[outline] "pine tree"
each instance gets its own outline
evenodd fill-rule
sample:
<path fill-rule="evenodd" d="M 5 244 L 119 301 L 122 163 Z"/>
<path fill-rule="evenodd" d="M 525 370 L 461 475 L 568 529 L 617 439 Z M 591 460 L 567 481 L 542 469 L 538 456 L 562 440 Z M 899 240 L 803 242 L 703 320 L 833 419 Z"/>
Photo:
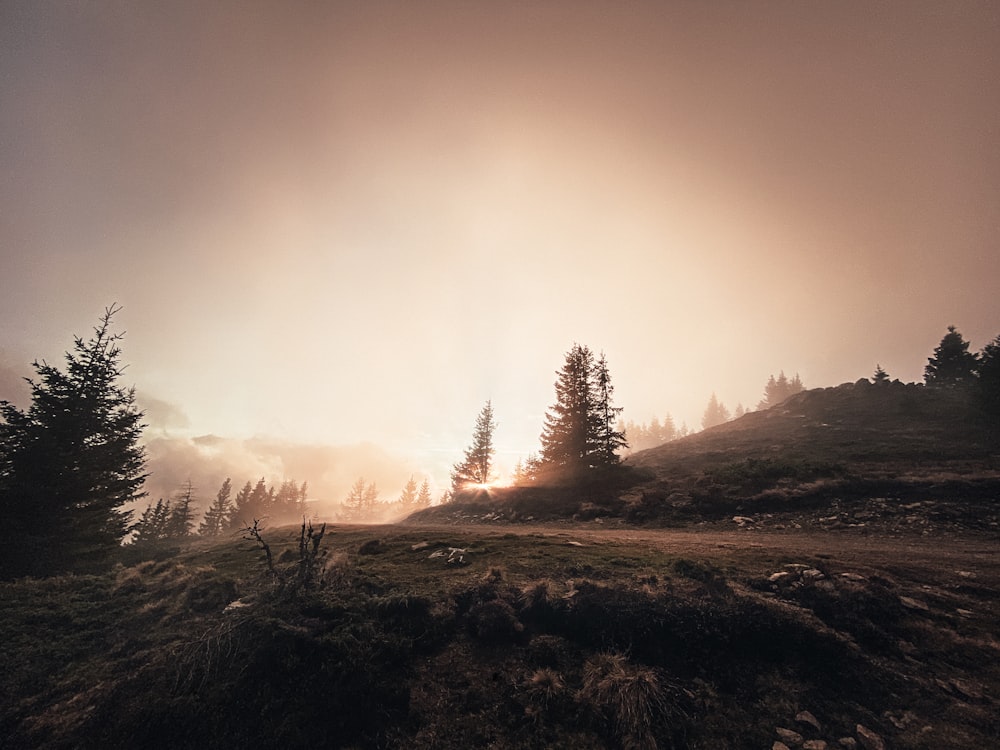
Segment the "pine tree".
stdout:
<path fill-rule="evenodd" d="M 216 498 L 206 511 L 198 530 L 199 536 L 210 537 L 218 536 L 229 524 L 229 518 L 232 508 L 230 499 L 232 487 L 231 478 L 227 477 L 217 493 Z"/>
<path fill-rule="evenodd" d="M 707 429 L 723 423 L 730 419 L 730 415 L 728 410 L 725 405 L 718 401 L 715 393 L 713 392 L 707 406 L 702 419 L 702 425 L 703 429 Z"/>
<path fill-rule="evenodd" d="M 132 543 L 138 545 L 154 544 L 166 540 L 169 536 L 169 526 L 172 508 L 169 501 L 164 501 L 161 497 L 155 505 L 149 504 L 132 528 L 133 534 Z"/>
<path fill-rule="evenodd" d="M 418 508 L 425 508 L 430 506 L 432 500 L 429 479 L 424 478 L 418 494 L 416 504 Z"/>
<path fill-rule="evenodd" d="M 1000 334 L 984 347 L 979 356 L 979 375 L 977 385 L 977 397 L 980 407 L 988 414 L 992 416 L 1000 415 Z"/>
<path fill-rule="evenodd" d="M 473 485 L 485 485 L 493 480 L 493 457 L 495 453 L 493 442 L 493 436 L 496 428 L 491 401 L 487 401 L 477 417 L 471 446 L 466 450 L 463 460 L 454 465 L 451 473 L 452 491 L 459 492 Z"/>
<path fill-rule="evenodd" d="M 975 381 L 978 359 L 977 355 L 968 351 L 969 346 L 955 326 L 948 326 L 948 332 L 943 338 L 925 367 L 925 384 L 932 387 L 945 388 L 954 388 L 972 385 Z"/>
<path fill-rule="evenodd" d="M 146 495 L 141 489 L 145 476 L 145 450 L 139 443 L 143 427 L 141 411 L 135 406 L 135 391 L 118 385 L 123 369 L 119 344 L 125 334 L 112 334 L 112 319 L 122 308 L 114 306 L 106 309 L 89 341 L 75 336 L 73 351 L 65 353 L 66 371 L 42 362 L 32 363 L 39 380 L 27 379 L 31 389 L 31 405 L 25 412 L 5 401 L 0 402 L 0 512 L 3 522 L 0 528 L 0 568 L 6 575 L 45 574 L 71 569 L 85 570 L 98 568 L 111 559 L 130 528 L 131 512 L 125 507 Z"/>
<path fill-rule="evenodd" d="M 235 529 L 244 528 L 250 526 L 255 518 L 252 512 L 251 503 L 251 496 L 253 493 L 253 486 L 249 479 L 237 494 L 233 504 L 233 508 L 230 514 L 228 526 L 231 529 Z"/>
<path fill-rule="evenodd" d="M 365 514 L 368 515 L 374 513 L 378 500 L 379 492 L 375 483 L 373 482 L 368 484 L 363 495 L 363 506 Z"/>
<path fill-rule="evenodd" d="M 877 366 L 872 377 L 872 382 L 877 385 L 888 383 L 890 379 L 888 373 L 882 368 L 880 364 L 877 364 Z"/>
<path fill-rule="evenodd" d="M 804 387 L 798 373 L 790 381 L 782 370 L 777 380 L 771 375 L 765 387 L 765 395 L 763 400 L 758 403 L 757 410 L 764 410 L 775 406 L 793 395 L 802 391 Z"/>
<path fill-rule="evenodd" d="M 403 512 L 408 513 L 412 511 L 416 506 L 418 497 L 418 489 L 412 474 L 403 489 L 398 500 Z"/>
<path fill-rule="evenodd" d="M 189 478 L 172 507 L 168 527 L 168 536 L 172 539 L 183 540 L 187 539 L 192 535 L 194 524 L 194 510 L 193 503 L 194 499 L 193 486 Z"/>
<path fill-rule="evenodd" d="M 618 464 L 617 449 L 627 446 L 624 433 L 612 427 L 621 410 L 612 406 L 611 397 L 613 393 L 604 355 L 596 364 L 592 352 L 588 347 L 575 344 L 568 353 L 555 385 L 556 402 L 547 412 L 541 440 L 542 445 L 541 462 L 545 469 L 562 474 L 572 475 L 596 467 Z"/>
<path fill-rule="evenodd" d="M 612 405 L 614 389 L 604 353 L 602 352 L 597 363 L 595 384 L 597 401 L 594 426 L 596 439 L 594 448 L 597 464 L 612 465 L 619 463 L 618 451 L 629 447 L 624 431 L 618 430 L 615 425 L 623 409 Z"/>
<path fill-rule="evenodd" d="M 348 494 L 343 503 L 346 518 L 349 520 L 358 520 L 363 515 L 364 511 L 366 483 L 364 477 L 359 477 L 352 486 Z"/>

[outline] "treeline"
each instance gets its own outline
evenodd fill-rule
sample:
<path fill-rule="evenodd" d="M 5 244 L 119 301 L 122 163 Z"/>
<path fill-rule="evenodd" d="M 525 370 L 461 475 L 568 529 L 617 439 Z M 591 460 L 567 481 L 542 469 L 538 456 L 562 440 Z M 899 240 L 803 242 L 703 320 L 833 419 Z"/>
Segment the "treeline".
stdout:
<path fill-rule="evenodd" d="M 686 436 L 694 432 L 684 422 L 679 428 L 669 412 L 662 421 L 654 416 L 649 423 L 620 422 L 619 427 L 625 434 L 629 447 L 625 454 L 655 447 Z M 782 370 L 776 378 L 772 373 L 765 386 L 763 398 L 756 404 L 756 410 L 760 411 L 773 407 L 805 388 L 798 373 L 789 379 Z M 713 391 L 703 414 L 701 425 L 703 430 L 742 417 L 751 410 L 738 403 L 732 413 Z"/>
<path fill-rule="evenodd" d="M 248 480 L 233 498 L 231 478 L 226 478 L 211 504 L 205 510 L 199 525 L 196 521 L 196 507 L 193 487 L 189 481 L 175 500 L 160 499 L 146 508 L 132 527 L 132 543 L 138 545 L 183 541 L 195 536 L 214 537 L 226 532 L 246 528 L 258 520 L 266 520 L 272 525 L 299 522 L 310 513 L 307 506 L 308 488 L 306 481 L 300 484 L 293 480 L 285 480 L 278 486 L 268 485 L 262 476 L 255 484 Z"/>
<path fill-rule="evenodd" d="M 377 485 L 373 482 L 368 482 L 362 477 L 356 480 L 342 504 L 337 520 L 347 522 L 373 522 L 395 518 L 400 518 L 432 505 L 432 498 L 429 480 L 425 477 L 419 488 L 412 475 L 397 498 L 390 502 L 380 500 Z"/>

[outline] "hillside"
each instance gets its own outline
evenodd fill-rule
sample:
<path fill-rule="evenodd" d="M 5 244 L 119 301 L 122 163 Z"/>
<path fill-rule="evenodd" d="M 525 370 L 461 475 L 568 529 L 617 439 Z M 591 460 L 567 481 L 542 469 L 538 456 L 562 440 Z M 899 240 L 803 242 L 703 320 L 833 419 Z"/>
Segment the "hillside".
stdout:
<path fill-rule="evenodd" d="M 781 528 L 807 525 L 924 532 L 959 529 L 1000 531 L 1000 429 L 973 409 L 966 394 L 897 382 L 876 385 L 863 380 L 835 387 L 802 391 L 776 406 L 627 457 L 621 475 L 602 477 L 586 485 L 501 488 L 421 513 L 414 521 L 502 522 L 565 519 L 585 521 L 617 519 L 632 524 L 678 525 L 735 522 L 746 528 Z"/>

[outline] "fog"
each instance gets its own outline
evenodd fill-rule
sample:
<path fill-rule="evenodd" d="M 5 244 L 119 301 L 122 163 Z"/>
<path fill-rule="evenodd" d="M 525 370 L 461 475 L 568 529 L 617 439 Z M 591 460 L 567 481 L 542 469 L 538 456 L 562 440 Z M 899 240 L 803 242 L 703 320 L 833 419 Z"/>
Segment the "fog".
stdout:
<path fill-rule="evenodd" d="M 322 500 L 335 499 L 360 475 L 377 482 L 387 500 L 412 473 L 442 488 L 484 402 L 494 403 L 501 470 L 536 448 L 556 371 L 574 341 L 606 354 L 624 418 L 640 423 L 666 415 L 695 429 L 713 392 L 730 409 L 757 404 L 770 374 L 799 373 L 806 387 L 829 386 L 871 375 L 877 363 L 902 381 L 920 380 L 927 357 L 951 323 L 979 348 L 999 332 L 1000 157 L 994 124 L 999 121 L 1000 19 L 991 3 L 604 3 L 292 3 L 46 4 L 15 0 L 0 5 L 0 238 L 0 398 L 15 398 L 33 357 L 55 363 L 111 302 L 121 303 L 127 382 L 138 387 L 147 416 L 153 499 L 189 477 L 207 499 L 225 477 L 306 480 Z"/>

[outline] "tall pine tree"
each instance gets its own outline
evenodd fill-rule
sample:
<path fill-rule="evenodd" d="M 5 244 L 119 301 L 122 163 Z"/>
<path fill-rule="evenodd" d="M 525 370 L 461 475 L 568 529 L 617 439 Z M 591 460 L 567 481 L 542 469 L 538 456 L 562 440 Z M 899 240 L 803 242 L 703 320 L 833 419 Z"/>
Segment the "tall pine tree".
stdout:
<path fill-rule="evenodd" d="M 27 379 L 31 389 L 31 405 L 25 412 L 7 402 L 0 402 L 0 529 L 0 567 L 8 575 L 52 573 L 65 570 L 86 570 L 98 568 L 109 561 L 130 529 L 131 512 L 126 506 L 145 495 L 141 488 L 146 476 L 144 448 L 139 444 L 142 430 L 142 413 L 135 405 L 135 390 L 118 384 L 123 371 L 119 344 L 125 334 L 112 332 L 112 318 L 122 309 L 114 305 L 106 309 L 89 341 L 75 337 L 73 351 L 65 353 L 65 371 L 37 360 L 33 365 L 39 379 Z"/>
<path fill-rule="evenodd" d="M 613 390 L 604 355 L 597 362 L 588 347 L 575 343 L 566 356 L 564 365 L 557 373 L 558 378 L 555 384 L 556 402 L 547 412 L 541 440 L 541 462 L 543 470 L 565 475 L 573 475 L 592 468 L 617 464 L 619 460 L 616 451 L 627 446 L 624 432 L 615 428 L 620 410 L 612 405 Z"/>
<path fill-rule="evenodd" d="M 454 465 L 451 473 L 452 493 L 459 492 L 474 485 L 485 485 L 493 480 L 493 459 L 495 452 L 493 437 L 496 427 L 491 401 L 487 401 L 477 417 L 472 444 L 466 451 L 463 460 Z"/>

